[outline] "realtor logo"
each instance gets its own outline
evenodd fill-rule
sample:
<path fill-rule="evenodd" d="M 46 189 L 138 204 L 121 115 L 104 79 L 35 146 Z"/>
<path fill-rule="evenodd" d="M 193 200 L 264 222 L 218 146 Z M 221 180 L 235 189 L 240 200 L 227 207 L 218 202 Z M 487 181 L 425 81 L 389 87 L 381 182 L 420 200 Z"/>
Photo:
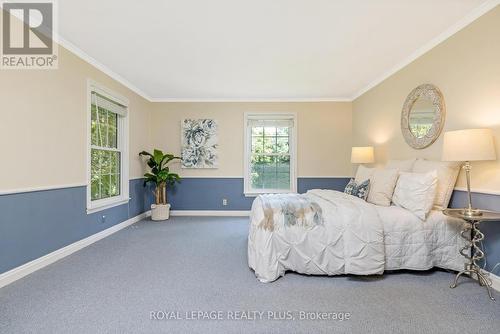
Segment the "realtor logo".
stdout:
<path fill-rule="evenodd" d="M 6 1 L 2 3 L 2 32 L 1 69 L 57 69 L 57 44 L 53 42 L 55 22 L 54 1 L 9 2 Z"/>

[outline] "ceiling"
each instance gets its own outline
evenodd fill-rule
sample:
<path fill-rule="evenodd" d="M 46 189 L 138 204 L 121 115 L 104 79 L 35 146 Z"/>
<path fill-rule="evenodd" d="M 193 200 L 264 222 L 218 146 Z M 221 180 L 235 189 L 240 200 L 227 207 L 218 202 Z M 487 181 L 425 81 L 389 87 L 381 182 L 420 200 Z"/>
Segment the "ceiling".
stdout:
<path fill-rule="evenodd" d="M 490 9 L 500 1 L 488 0 L 315 0 L 162 0 L 147 1 L 115 0 L 65 0 L 58 3 L 61 43 L 148 99 L 154 101 L 280 100 L 351 100 Z"/>

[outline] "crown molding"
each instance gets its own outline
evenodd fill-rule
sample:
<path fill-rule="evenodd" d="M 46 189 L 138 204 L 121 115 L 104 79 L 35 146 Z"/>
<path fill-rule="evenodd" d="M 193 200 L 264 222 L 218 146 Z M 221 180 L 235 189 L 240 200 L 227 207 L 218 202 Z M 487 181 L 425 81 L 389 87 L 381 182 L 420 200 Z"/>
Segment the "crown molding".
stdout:
<path fill-rule="evenodd" d="M 94 58 L 67 40 L 60 36 L 57 36 L 56 42 L 61 46 L 96 68 L 116 81 L 140 96 L 150 102 L 152 102 L 152 98 L 147 94 L 129 81 L 124 78 L 103 64 L 98 61 Z"/>
<path fill-rule="evenodd" d="M 500 4 L 500 0 L 489 0 L 478 7 L 465 16 L 458 22 L 418 49 L 407 58 L 385 72 L 379 77 L 350 97 L 298 98 L 163 98 L 152 97 L 126 79 L 103 64 L 67 40 L 60 36 L 56 36 L 56 42 L 65 48 L 121 84 L 150 102 L 160 103 L 165 102 L 235 102 L 319 102 L 352 102 L 376 86 L 426 53 L 476 20 Z"/>
<path fill-rule="evenodd" d="M 386 72 L 359 91 L 351 98 L 352 102 L 367 92 L 381 83 L 388 78 L 414 61 L 464 28 L 500 4 L 500 0 L 489 0 L 481 5 L 465 16 L 455 24 L 417 50 L 407 58 Z"/>
<path fill-rule="evenodd" d="M 352 99 L 347 97 L 328 97 L 326 98 L 153 98 L 149 101 L 158 103 L 167 102 L 171 103 L 174 102 L 211 102 L 215 103 L 220 102 L 230 102 L 234 103 L 243 102 L 302 102 L 352 102 Z"/>
<path fill-rule="evenodd" d="M 96 68 L 116 81 L 140 96 L 146 100 L 151 102 L 151 98 L 146 93 L 117 73 L 113 71 L 108 67 L 103 64 L 63 37 L 58 33 L 58 29 L 56 25 L 54 36 L 52 36 L 54 42 L 72 53 L 78 57 Z M 20 21 L 24 22 L 23 18 L 17 17 Z M 3 9 L 3 5 L 2 7 L 0 3 L 0 8 Z M 57 12 L 57 6 L 56 9 Z M 56 22 L 57 25 L 57 19 Z"/>
<path fill-rule="evenodd" d="M 80 58 L 104 73 L 116 81 L 148 101 L 155 103 L 172 103 L 176 102 L 183 103 L 189 102 L 194 103 L 199 102 L 206 103 L 229 102 L 233 103 L 244 102 L 267 102 L 265 103 L 275 102 L 352 102 L 352 98 L 346 97 L 305 98 L 155 98 L 151 97 L 132 83 L 113 71 L 73 44 L 60 36 L 57 36 L 57 43 Z"/>
<path fill-rule="evenodd" d="M 198 102 L 211 102 L 215 103 L 219 102 L 230 102 L 234 103 L 243 102 L 323 102 L 352 102 L 352 99 L 348 97 L 301 98 L 217 98 L 153 98 L 126 79 L 103 64 L 70 42 L 59 35 L 55 39 L 56 43 L 63 47 L 118 82 L 143 98 L 150 102 L 156 103 L 191 102 L 191 103 Z"/>

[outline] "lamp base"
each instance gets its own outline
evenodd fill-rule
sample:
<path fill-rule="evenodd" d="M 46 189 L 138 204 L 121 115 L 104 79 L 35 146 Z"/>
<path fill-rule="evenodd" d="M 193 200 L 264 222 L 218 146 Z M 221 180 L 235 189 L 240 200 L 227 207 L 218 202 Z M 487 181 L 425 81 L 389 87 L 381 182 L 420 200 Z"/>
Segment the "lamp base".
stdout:
<path fill-rule="evenodd" d="M 463 167 L 466 172 L 467 189 L 468 201 L 468 207 L 463 210 L 462 214 L 466 217 L 471 218 L 483 216 L 481 211 L 472 208 L 472 201 L 471 190 L 470 183 L 471 185 L 470 178 L 471 166 L 469 161 L 466 161 Z"/>

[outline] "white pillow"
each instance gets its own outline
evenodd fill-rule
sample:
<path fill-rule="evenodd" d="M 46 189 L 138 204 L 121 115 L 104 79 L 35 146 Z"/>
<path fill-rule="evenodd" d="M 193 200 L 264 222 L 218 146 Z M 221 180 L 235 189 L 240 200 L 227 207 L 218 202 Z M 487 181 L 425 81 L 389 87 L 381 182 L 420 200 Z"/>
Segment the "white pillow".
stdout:
<path fill-rule="evenodd" d="M 387 170 L 388 169 L 397 169 L 401 172 L 412 172 L 413 167 L 416 160 L 414 157 L 413 159 L 403 160 L 389 160 L 386 165 Z"/>
<path fill-rule="evenodd" d="M 432 208 L 436 194 L 437 186 L 437 171 L 433 171 L 425 174 L 419 173 L 410 173 L 402 172 L 399 176 L 392 200 L 395 205 L 405 208 L 413 213 L 422 220 L 426 219 L 428 214 Z"/>
<path fill-rule="evenodd" d="M 433 171 L 437 171 L 437 187 L 436 196 L 434 202 L 434 207 L 439 210 L 447 209 L 460 170 L 461 162 L 453 162 L 431 161 L 422 159 L 418 159 L 413 166 L 413 172 L 418 173 L 427 173 Z"/>
<path fill-rule="evenodd" d="M 390 206 L 393 193 L 398 177 L 399 171 L 396 169 L 381 169 L 369 168 L 359 165 L 354 182 L 360 183 L 369 179 L 370 181 L 370 187 L 368 195 L 367 202 L 382 206 Z"/>

